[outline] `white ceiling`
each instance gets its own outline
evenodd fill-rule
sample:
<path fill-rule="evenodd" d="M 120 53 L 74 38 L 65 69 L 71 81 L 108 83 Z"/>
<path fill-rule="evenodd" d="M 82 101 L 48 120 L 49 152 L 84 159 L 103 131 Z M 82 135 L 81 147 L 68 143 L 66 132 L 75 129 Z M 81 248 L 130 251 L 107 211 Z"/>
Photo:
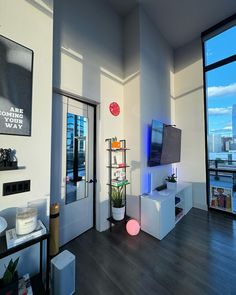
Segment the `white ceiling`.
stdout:
<path fill-rule="evenodd" d="M 177 48 L 187 43 L 201 35 L 202 32 L 226 18 L 236 13 L 236 0 L 108 0 L 119 14 L 123 16 L 129 12 L 140 2 L 149 16 L 158 27 L 162 34 L 173 48 Z"/>

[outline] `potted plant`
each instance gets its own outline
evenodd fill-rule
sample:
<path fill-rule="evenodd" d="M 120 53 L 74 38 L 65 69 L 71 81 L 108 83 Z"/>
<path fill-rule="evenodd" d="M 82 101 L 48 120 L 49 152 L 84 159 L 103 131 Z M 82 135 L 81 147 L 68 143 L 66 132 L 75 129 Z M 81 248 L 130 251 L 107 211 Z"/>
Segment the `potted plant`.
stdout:
<path fill-rule="evenodd" d="M 175 190 L 177 185 L 177 176 L 176 178 L 175 173 L 174 173 L 166 178 L 167 184 L 167 189 Z"/>
<path fill-rule="evenodd" d="M 114 137 L 113 139 L 112 137 L 111 144 L 112 149 L 117 149 L 121 148 L 121 144 L 117 139 L 117 137 Z"/>
<path fill-rule="evenodd" d="M 124 219 L 125 211 L 124 199 L 123 190 L 124 186 L 121 186 L 117 187 L 112 187 L 111 197 L 112 205 L 112 215 L 113 219 L 119 221 Z"/>
<path fill-rule="evenodd" d="M 19 259 L 19 257 L 14 261 L 11 259 L 7 267 L 5 266 L 6 269 L 3 276 L 0 280 L 0 293 L 4 295 L 18 295 L 18 274 L 16 270 Z"/>

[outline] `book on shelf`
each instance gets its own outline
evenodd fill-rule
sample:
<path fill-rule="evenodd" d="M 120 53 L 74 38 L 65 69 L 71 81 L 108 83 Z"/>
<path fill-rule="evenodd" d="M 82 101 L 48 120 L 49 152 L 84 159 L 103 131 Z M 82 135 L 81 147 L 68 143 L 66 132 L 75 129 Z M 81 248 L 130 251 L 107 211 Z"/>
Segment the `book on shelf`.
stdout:
<path fill-rule="evenodd" d="M 175 217 L 178 218 L 182 216 L 184 212 L 183 213 L 183 208 L 177 207 L 175 207 Z"/>
<path fill-rule="evenodd" d="M 121 163 L 117 164 L 118 163 L 112 163 L 112 167 L 115 168 L 125 168 L 127 165 L 125 163 Z"/>
<path fill-rule="evenodd" d="M 113 187 L 114 186 L 118 186 L 116 187 L 120 186 L 124 186 L 122 185 L 128 184 L 128 180 L 124 180 L 120 181 L 122 180 L 117 180 L 113 179 L 111 183 Z"/>
<path fill-rule="evenodd" d="M 42 222 L 41 220 L 38 220 L 37 226 L 35 230 L 32 232 L 28 234 L 24 235 L 17 235 L 16 233 L 16 229 L 14 228 L 6 231 L 6 238 L 7 248 L 9 249 L 25 242 L 35 238 L 39 237 L 47 232 L 46 228 Z"/>
<path fill-rule="evenodd" d="M 22 278 L 19 279 L 18 284 L 18 294 L 21 295 L 33 295 L 33 291 L 31 285 L 29 274 L 25 274 Z"/>

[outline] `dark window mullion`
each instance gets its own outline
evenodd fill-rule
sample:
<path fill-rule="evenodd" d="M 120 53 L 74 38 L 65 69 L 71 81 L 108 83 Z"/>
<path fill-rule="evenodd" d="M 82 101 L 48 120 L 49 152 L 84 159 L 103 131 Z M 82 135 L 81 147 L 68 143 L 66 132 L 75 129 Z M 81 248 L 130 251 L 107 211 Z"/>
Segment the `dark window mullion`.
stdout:
<path fill-rule="evenodd" d="M 77 182 L 78 180 L 78 128 L 77 119 L 77 115 L 74 115 L 74 153 L 73 170 L 73 178 L 74 182 Z"/>
<path fill-rule="evenodd" d="M 234 55 L 233 55 L 224 59 L 221 60 L 209 65 L 205 66 L 204 67 L 204 72 L 208 72 L 209 71 L 217 68 L 228 64 L 236 61 L 236 54 Z"/>

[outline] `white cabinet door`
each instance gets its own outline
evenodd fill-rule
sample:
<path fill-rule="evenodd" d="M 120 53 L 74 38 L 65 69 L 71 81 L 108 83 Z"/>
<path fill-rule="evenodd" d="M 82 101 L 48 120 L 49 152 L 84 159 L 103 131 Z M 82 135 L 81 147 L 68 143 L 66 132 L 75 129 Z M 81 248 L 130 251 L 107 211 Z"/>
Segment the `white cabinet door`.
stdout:
<path fill-rule="evenodd" d="M 146 232 L 150 234 L 160 240 L 164 238 L 175 226 L 175 200 L 174 193 L 164 197 L 158 194 L 158 192 L 153 192 L 153 196 L 141 196 L 141 229 Z"/>
<path fill-rule="evenodd" d="M 184 196 L 184 206 L 185 204 L 184 210 L 184 214 L 187 214 L 193 206 L 192 193 L 192 186 L 190 183 L 189 186 L 185 188 L 182 192 Z"/>

